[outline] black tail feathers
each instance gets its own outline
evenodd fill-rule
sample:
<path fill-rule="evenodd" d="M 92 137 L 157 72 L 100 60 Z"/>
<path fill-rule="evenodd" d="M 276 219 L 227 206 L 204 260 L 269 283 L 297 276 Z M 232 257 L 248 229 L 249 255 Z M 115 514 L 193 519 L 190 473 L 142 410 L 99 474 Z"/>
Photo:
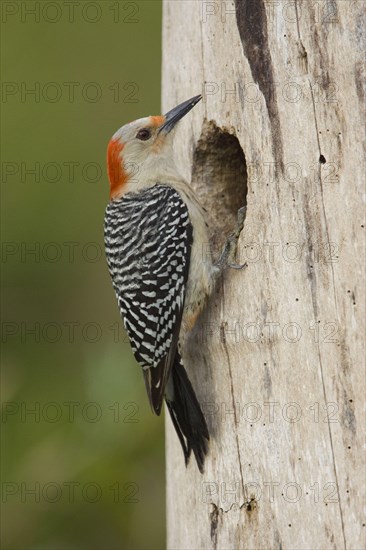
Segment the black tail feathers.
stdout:
<path fill-rule="evenodd" d="M 198 467 L 201 473 L 203 473 L 204 461 L 208 451 L 209 434 L 206 422 L 199 403 L 183 365 L 178 351 L 173 365 L 169 382 L 166 394 L 166 402 L 174 426 L 180 441 L 183 451 L 186 465 L 187 465 L 192 449 L 195 456 Z"/>

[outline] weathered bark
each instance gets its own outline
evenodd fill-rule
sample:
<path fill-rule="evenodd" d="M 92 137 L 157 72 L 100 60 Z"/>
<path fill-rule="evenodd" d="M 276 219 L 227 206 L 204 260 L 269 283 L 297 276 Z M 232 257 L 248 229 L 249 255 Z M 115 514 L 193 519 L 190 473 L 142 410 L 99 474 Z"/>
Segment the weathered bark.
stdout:
<path fill-rule="evenodd" d="M 362 17 L 363 1 L 330 1 L 266 2 L 259 0 L 230 2 L 165 0 L 163 28 L 163 106 L 165 110 L 202 91 L 204 99 L 182 122 L 175 141 L 176 156 L 184 176 L 191 181 L 212 216 L 214 254 L 234 223 L 236 209 L 247 201 L 247 214 L 239 245 L 239 260 L 248 262 L 247 270 L 225 272 L 185 351 L 185 364 L 206 415 L 212 437 L 205 472 L 201 477 L 193 459 L 186 471 L 177 437 L 167 418 L 167 499 L 168 549 L 282 548 L 286 549 L 365 548 L 364 477 L 362 464 L 364 380 L 364 227 L 362 201 L 365 168 L 362 148 L 364 118 Z"/>

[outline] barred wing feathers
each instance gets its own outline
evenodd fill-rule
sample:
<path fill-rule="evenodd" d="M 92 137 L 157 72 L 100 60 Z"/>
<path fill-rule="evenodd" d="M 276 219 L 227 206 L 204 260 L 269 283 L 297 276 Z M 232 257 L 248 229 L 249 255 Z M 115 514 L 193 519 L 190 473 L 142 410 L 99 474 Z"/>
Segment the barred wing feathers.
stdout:
<path fill-rule="evenodd" d="M 192 241 L 192 228 L 187 207 L 179 193 L 169 186 L 158 184 L 153 187 L 136 193 L 128 193 L 121 199 L 113 201 L 107 207 L 105 219 L 105 242 L 107 261 L 119 307 L 135 358 L 143 368 L 144 377 L 151 405 L 156 414 L 160 414 L 167 381 L 175 358 L 183 310 Z"/>

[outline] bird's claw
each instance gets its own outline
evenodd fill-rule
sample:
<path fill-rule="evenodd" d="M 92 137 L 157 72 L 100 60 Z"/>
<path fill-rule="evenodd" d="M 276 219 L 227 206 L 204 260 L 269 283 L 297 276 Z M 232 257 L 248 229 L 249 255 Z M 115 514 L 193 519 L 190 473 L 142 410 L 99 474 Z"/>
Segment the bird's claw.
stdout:
<path fill-rule="evenodd" d="M 227 268 L 228 267 L 232 269 L 240 270 L 245 268 L 249 266 L 248 265 L 246 261 L 244 264 L 240 264 L 232 263 L 231 262 L 227 264 Z"/>

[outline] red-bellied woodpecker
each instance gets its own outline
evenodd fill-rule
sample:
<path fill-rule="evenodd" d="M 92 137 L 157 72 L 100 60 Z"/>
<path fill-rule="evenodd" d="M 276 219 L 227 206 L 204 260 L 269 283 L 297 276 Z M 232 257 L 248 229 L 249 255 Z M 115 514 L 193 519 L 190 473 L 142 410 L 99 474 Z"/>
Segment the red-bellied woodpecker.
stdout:
<path fill-rule="evenodd" d="M 137 120 L 120 128 L 109 142 L 107 158 L 110 187 L 110 198 L 105 217 L 105 247 L 107 260 L 121 315 L 136 359 L 142 368 L 147 391 L 153 411 L 159 416 L 164 398 L 183 449 L 186 465 L 192 450 L 201 473 L 208 448 L 209 434 L 204 416 L 182 362 L 178 342 L 184 340 L 185 333 L 192 328 L 214 284 L 215 274 L 220 270 L 203 256 L 204 247 L 209 242 L 204 212 L 194 192 L 178 172 L 174 162 L 173 147 L 173 130 L 179 120 L 200 101 L 201 96 L 197 96 L 174 108 L 164 116 L 151 116 Z M 233 245 L 238 236 L 238 231 L 227 244 L 219 264 L 237 267 L 227 261 L 232 255 Z"/>

